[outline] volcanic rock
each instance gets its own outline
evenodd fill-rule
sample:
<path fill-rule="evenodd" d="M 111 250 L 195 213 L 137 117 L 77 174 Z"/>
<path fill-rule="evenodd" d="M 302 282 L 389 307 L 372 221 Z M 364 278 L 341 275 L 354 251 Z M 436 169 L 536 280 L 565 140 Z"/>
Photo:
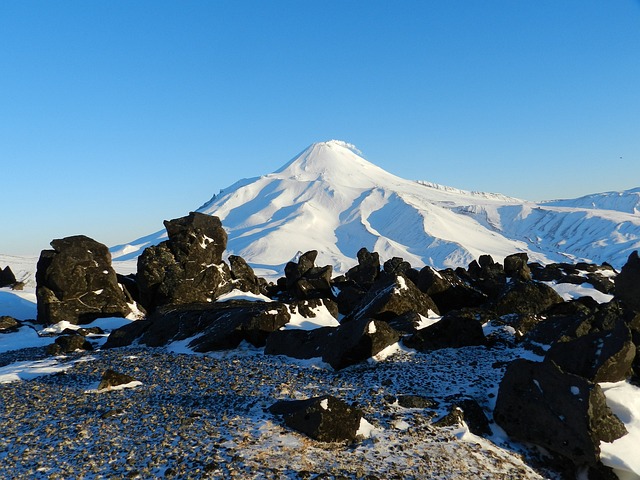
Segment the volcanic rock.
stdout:
<path fill-rule="evenodd" d="M 63 335 L 56 338 L 55 343 L 48 346 L 47 349 L 47 353 L 51 355 L 58 355 L 73 352 L 77 350 L 86 350 L 90 351 L 94 349 L 91 344 L 86 340 L 84 336 L 74 334 L 72 335 Z"/>
<path fill-rule="evenodd" d="M 42 250 L 37 266 L 36 280 L 37 312 L 38 322 L 49 324 L 65 321 L 75 324 L 89 323 L 98 318 L 107 317 L 124 317 L 131 313 L 124 294 L 117 281 L 117 276 L 111 265 L 111 256 L 106 246 L 90 238 L 79 235 L 51 241 L 53 250 Z"/>
<path fill-rule="evenodd" d="M 416 333 L 403 339 L 403 343 L 407 346 L 423 352 L 445 348 L 458 348 L 466 346 L 486 345 L 486 338 L 483 332 L 481 323 L 477 320 L 460 312 L 451 312 L 436 323 L 420 330 Z"/>
<path fill-rule="evenodd" d="M 17 283 L 17 279 L 9 266 L 7 266 L 3 269 L 0 269 L 0 288 L 10 286 L 12 286 Z"/>
<path fill-rule="evenodd" d="M 307 252 L 300 256 L 298 262 L 290 262 L 285 266 L 286 286 L 289 293 L 295 298 L 301 299 L 318 298 L 329 298 L 334 297 L 331 288 L 331 278 L 333 270 L 332 266 L 316 267 L 314 263 L 318 253 L 315 249 Z"/>
<path fill-rule="evenodd" d="M 518 281 L 524 281 L 526 282 L 531 280 L 531 272 L 529 266 L 527 265 L 528 257 L 527 253 L 515 253 L 504 258 L 504 271 L 507 276 Z"/>
<path fill-rule="evenodd" d="M 629 307 L 636 312 L 640 312 L 640 258 L 638 255 L 638 251 L 634 251 L 629 257 L 627 263 L 623 266 L 621 271 L 615 279 L 615 297 L 621 300 Z"/>
<path fill-rule="evenodd" d="M 330 395 L 326 395 L 305 400 L 287 401 L 280 401 L 272 405 L 269 409 L 271 413 L 282 416 L 286 425 L 318 441 L 325 442 L 333 442 L 352 441 L 356 440 L 361 421 L 363 417 L 363 412 L 339 399 Z"/>
<path fill-rule="evenodd" d="M 534 443 L 568 458 L 576 465 L 596 465 L 599 459 L 600 441 L 611 442 L 627 433 L 625 427 L 607 406 L 603 392 L 599 386 L 579 376 L 564 372 L 552 362 L 537 363 L 519 358 L 509 365 L 501 383 L 494 413 L 494 420 L 514 439 Z"/>
<path fill-rule="evenodd" d="M 287 329 L 274 332 L 267 339 L 265 350 L 265 354 L 282 355 L 300 359 L 320 358 L 337 370 L 341 369 L 368 359 L 399 340 L 399 334 L 385 322 L 366 318 L 362 318 L 350 322 L 344 323 L 338 327 L 324 327 L 308 331 L 296 329 Z"/>
<path fill-rule="evenodd" d="M 368 290 L 378 278 L 380 271 L 380 265 L 379 254 L 376 252 L 370 252 L 365 248 L 361 248 L 357 253 L 358 265 L 350 269 L 346 274 L 346 278 L 352 281 L 364 290 Z"/>
<path fill-rule="evenodd" d="M 521 282 L 513 285 L 496 300 L 494 308 L 500 316 L 513 313 L 522 314 L 537 314 L 557 303 L 563 302 L 562 297 L 546 284 L 531 281 L 533 282 Z"/>
<path fill-rule="evenodd" d="M 176 304 L 202 303 L 211 301 L 233 289 L 231 273 L 227 264 L 222 261 L 222 255 L 226 247 L 227 236 L 218 217 L 192 212 L 188 216 L 164 222 L 169 239 L 156 246 L 149 247 L 139 256 L 137 277 L 141 301 L 146 311 L 151 312 L 161 305 Z"/>
<path fill-rule="evenodd" d="M 479 290 L 473 287 L 461 278 L 451 269 L 438 271 L 428 266 L 419 271 L 417 285 L 420 291 L 424 292 L 431 297 L 441 313 L 468 307 L 476 307 L 484 304 L 487 300 L 487 296 Z"/>
<path fill-rule="evenodd" d="M 136 379 L 128 375 L 120 373 L 110 369 L 107 369 L 103 374 L 100 382 L 98 386 L 98 390 L 110 389 L 117 386 L 129 384 L 136 381 Z"/>
<path fill-rule="evenodd" d="M 21 324 L 14 318 L 10 316 L 0 316 L 0 333 L 9 333 L 14 331 L 20 328 Z"/>

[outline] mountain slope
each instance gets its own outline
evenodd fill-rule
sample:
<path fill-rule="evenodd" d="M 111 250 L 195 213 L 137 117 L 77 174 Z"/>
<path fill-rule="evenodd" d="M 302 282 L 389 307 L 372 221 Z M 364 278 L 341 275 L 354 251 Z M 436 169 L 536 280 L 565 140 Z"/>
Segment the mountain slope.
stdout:
<path fill-rule="evenodd" d="M 590 200 L 560 201 L 537 204 L 497 194 L 470 192 L 426 182 L 409 181 L 391 174 L 365 160 L 353 146 L 339 141 L 328 141 L 312 145 L 274 173 L 241 181 L 222 191 L 197 211 L 220 217 L 229 235 L 227 253 L 242 256 L 255 267 L 276 273 L 299 252 L 315 249 L 319 251 L 318 264 L 332 264 L 339 273 L 354 265 L 356 252 L 362 247 L 379 252 L 383 260 L 396 256 L 402 257 L 416 267 L 431 265 L 438 268 L 464 266 L 481 254 L 491 254 L 497 261 L 514 252 L 527 252 L 533 261 L 546 262 L 568 260 L 607 261 L 620 268 L 632 250 L 640 248 L 640 217 L 637 213 L 600 208 L 609 205 L 605 194 L 590 196 Z M 162 241 L 165 232 L 160 232 L 112 249 L 114 260 L 134 259 L 147 246 Z"/>

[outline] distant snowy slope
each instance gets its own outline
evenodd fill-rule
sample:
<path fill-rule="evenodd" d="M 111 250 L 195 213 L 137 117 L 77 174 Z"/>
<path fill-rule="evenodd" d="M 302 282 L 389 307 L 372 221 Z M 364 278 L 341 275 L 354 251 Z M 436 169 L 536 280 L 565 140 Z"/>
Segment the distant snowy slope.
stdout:
<path fill-rule="evenodd" d="M 591 209 L 607 210 L 611 210 L 638 215 L 640 215 L 640 187 L 624 191 L 593 194 L 574 199 L 557 200 L 542 202 L 542 205 Z"/>
<path fill-rule="evenodd" d="M 277 272 L 300 251 L 319 250 L 318 264 L 333 264 L 336 271 L 342 272 L 354 265 L 357 251 L 362 247 L 379 252 L 383 260 L 396 256 L 403 258 L 415 266 L 431 265 L 438 268 L 464 266 L 484 253 L 501 261 L 504 256 L 517 252 L 527 252 L 533 261 L 545 262 L 570 260 L 607 261 L 618 267 L 622 265 L 631 251 L 640 247 L 640 216 L 633 213 L 550 203 L 533 203 L 497 194 L 466 191 L 431 183 L 406 180 L 391 174 L 365 160 L 353 146 L 339 141 L 328 141 L 312 145 L 274 173 L 241 181 L 222 191 L 197 211 L 220 217 L 229 235 L 227 254 L 240 255 L 256 268 Z M 134 259 L 146 246 L 163 241 L 163 231 L 111 249 L 115 260 Z"/>

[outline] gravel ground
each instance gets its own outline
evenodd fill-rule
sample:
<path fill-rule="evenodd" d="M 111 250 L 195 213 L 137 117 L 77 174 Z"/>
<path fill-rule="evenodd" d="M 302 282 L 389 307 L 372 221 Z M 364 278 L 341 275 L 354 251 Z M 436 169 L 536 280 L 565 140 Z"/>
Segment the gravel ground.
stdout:
<path fill-rule="evenodd" d="M 536 468 L 536 459 L 519 447 L 504 442 L 499 449 L 493 442 L 466 434 L 462 428 L 432 426 L 432 421 L 446 412 L 454 396 L 462 394 L 476 399 L 490 413 L 504 365 L 516 355 L 515 350 L 507 347 L 448 349 L 422 354 L 399 351 L 385 360 L 357 365 L 338 372 L 322 365 L 262 354 L 260 350 L 244 346 L 238 350 L 205 355 L 171 353 L 168 349 L 126 348 L 79 353 L 57 359 L 72 366 L 63 372 L 0 385 L 0 478 L 64 479 L 73 478 L 374 478 L 560 478 L 553 471 Z M 372 437 L 353 444 L 323 444 L 290 430 L 265 409 L 277 400 L 306 398 L 328 393 L 361 407 L 367 420 L 376 427 Z M 92 394 L 104 371 L 109 368 L 132 376 L 144 384 L 134 388 Z M 440 403 L 437 410 L 402 408 L 390 402 L 389 397 L 401 394 L 427 395 Z M 0 354 L 0 365 L 45 357 L 43 348 L 35 348 Z"/>

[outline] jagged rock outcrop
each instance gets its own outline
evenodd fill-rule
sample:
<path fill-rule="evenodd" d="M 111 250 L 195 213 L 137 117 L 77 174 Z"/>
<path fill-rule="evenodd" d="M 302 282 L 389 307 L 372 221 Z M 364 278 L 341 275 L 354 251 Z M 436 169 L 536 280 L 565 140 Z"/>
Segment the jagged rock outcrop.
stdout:
<path fill-rule="evenodd" d="M 195 337 L 187 346 L 197 352 L 204 352 L 236 348 L 244 340 L 256 346 L 264 346 L 267 336 L 285 325 L 290 319 L 288 308 L 284 304 L 273 302 L 228 301 L 228 302 L 167 306 L 159 308 L 144 321 L 134 322 L 112 332 L 104 348 L 111 348 L 129 345 L 134 341 L 152 347 L 163 346 L 173 341 L 184 340 Z"/>
<path fill-rule="evenodd" d="M 457 275 L 454 270 L 449 269 L 438 271 L 428 266 L 420 270 L 417 283 L 418 289 L 431 297 L 441 313 L 443 314 L 453 310 L 470 307 L 476 307 L 486 303 L 488 297 L 484 293 L 470 285 Z"/>
<path fill-rule="evenodd" d="M 370 289 L 351 313 L 346 321 L 368 317 L 388 321 L 407 312 L 414 312 L 427 317 L 431 313 L 439 313 L 438 307 L 428 295 L 423 293 L 403 274 L 393 276 L 386 276 L 379 279 Z"/>
<path fill-rule="evenodd" d="M 630 329 L 620 318 L 612 330 L 598 331 L 584 335 L 572 340 L 554 343 L 546 354 L 545 361 L 552 361 L 565 372 L 575 374 L 595 383 L 608 382 L 616 382 L 624 380 L 632 375 L 632 366 L 636 353 L 636 347 L 633 342 Z"/>
<path fill-rule="evenodd" d="M 265 350 L 265 354 L 282 355 L 300 359 L 320 358 L 337 370 L 360 362 L 372 357 L 385 348 L 397 342 L 401 336 L 385 322 L 366 318 L 362 318 L 350 322 L 344 323 L 338 327 L 324 327 L 308 331 L 295 329 L 280 330 L 273 333 L 267 338 Z"/>
<path fill-rule="evenodd" d="M 494 308 L 498 315 L 517 314 L 538 314 L 555 304 L 564 302 L 561 296 L 546 284 L 535 282 L 519 282 L 510 286 L 495 302 Z"/>
<path fill-rule="evenodd" d="M 515 253 L 504 258 L 504 270 L 506 275 L 517 281 L 523 281 L 527 282 L 531 280 L 531 271 L 527 263 L 528 261 L 528 255 L 525 253 Z"/>
<path fill-rule="evenodd" d="M 486 338 L 483 331 L 481 323 L 470 315 L 466 315 L 461 312 L 451 312 L 436 323 L 420 330 L 410 336 L 402 340 L 404 344 L 419 351 L 429 351 L 444 348 L 458 348 L 468 346 L 477 346 L 486 344 Z"/>
<path fill-rule="evenodd" d="M 331 278 L 333 270 L 332 266 L 316 267 L 315 260 L 318 254 L 317 250 L 312 250 L 307 252 L 300 256 L 298 262 L 289 262 L 285 267 L 286 287 L 289 294 L 298 299 L 323 298 L 333 298 L 331 287 Z"/>
<path fill-rule="evenodd" d="M 77 350 L 86 350 L 90 351 L 93 350 L 92 345 L 88 342 L 84 336 L 75 334 L 63 335 L 55 339 L 55 342 L 47 347 L 47 353 L 51 355 L 58 355 L 73 352 Z"/>
<path fill-rule="evenodd" d="M 73 324 L 84 324 L 103 317 L 124 317 L 131 313 L 126 297 L 118 284 L 116 274 L 111 265 L 111 256 L 106 246 L 88 237 L 79 235 L 51 241 L 52 250 L 43 250 L 38 261 L 36 275 L 37 317 L 39 322 L 49 324 L 67 321 Z"/>
<path fill-rule="evenodd" d="M 615 279 L 615 297 L 621 300 L 629 307 L 636 312 L 640 312 L 640 258 L 638 255 L 638 251 L 634 251 L 629 257 L 627 262 Z"/>
<path fill-rule="evenodd" d="M 228 265 L 221 260 L 226 247 L 227 235 L 218 217 L 192 212 L 187 216 L 164 222 L 169 239 L 155 246 L 147 247 L 138 259 L 137 279 L 141 302 L 145 309 L 150 313 L 161 305 L 199 303 L 213 301 L 219 296 L 232 290 L 233 286 L 231 272 Z"/>
<path fill-rule="evenodd" d="M 305 434 L 315 440 L 323 442 L 332 442 L 353 441 L 357 439 L 358 433 L 363 416 L 363 412 L 357 408 L 349 405 L 340 399 L 330 395 L 325 395 L 304 400 L 280 401 L 272 405 L 269 409 L 271 413 L 282 416 L 285 424 L 291 428 Z"/>
<path fill-rule="evenodd" d="M 378 278 L 380 271 L 380 263 L 379 254 L 376 252 L 370 252 L 365 248 L 361 248 L 357 253 L 358 264 L 349 270 L 345 275 L 347 279 L 353 282 L 365 291 L 369 289 Z"/>
<path fill-rule="evenodd" d="M 505 287 L 507 276 L 502 265 L 494 261 L 490 255 L 481 255 L 477 261 L 472 261 L 469 265 L 467 271 L 469 278 L 473 280 L 473 285 L 492 299 L 502 293 Z"/>
<path fill-rule="evenodd" d="M 494 420 L 514 439 L 533 443 L 568 458 L 576 465 L 595 465 L 599 462 L 600 442 L 611 442 L 627 433 L 623 423 L 609 410 L 600 386 L 578 376 L 564 372 L 552 362 L 537 363 L 520 358 L 509 365 L 501 383 L 494 413 Z"/>
<path fill-rule="evenodd" d="M 228 259 L 230 267 L 231 276 L 233 280 L 233 284 L 236 289 L 257 294 L 263 293 L 266 286 L 266 281 L 263 279 L 256 276 L 253 270 L 242 257 L 234 255 L 229 255 Z"/>

